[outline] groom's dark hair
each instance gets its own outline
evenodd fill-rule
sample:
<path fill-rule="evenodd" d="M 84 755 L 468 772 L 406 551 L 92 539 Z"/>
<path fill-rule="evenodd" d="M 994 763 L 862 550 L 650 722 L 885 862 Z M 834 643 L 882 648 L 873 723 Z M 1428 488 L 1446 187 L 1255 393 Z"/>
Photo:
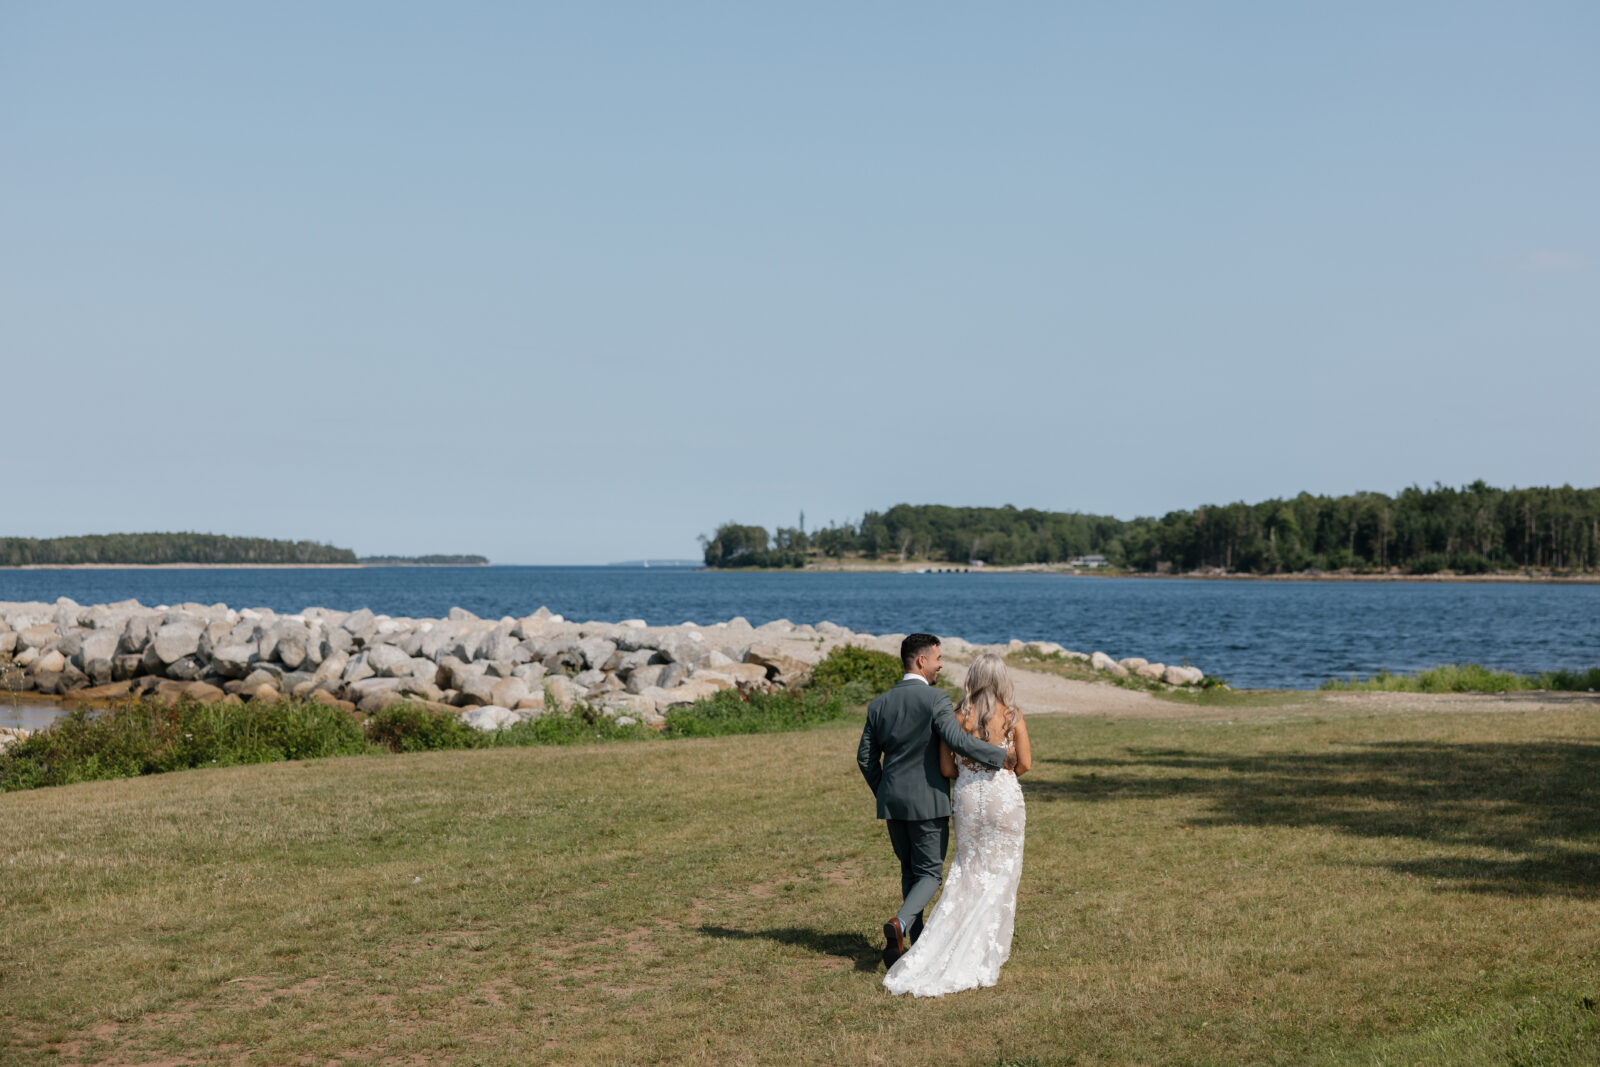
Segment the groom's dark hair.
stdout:
<path fill-rule="evenodd" d="M 909 672 L 913 670 L 918 656 L 927 648 L 940 646 L 940 640 L 936 635 L 925 633 L 913 633 L 904 638 L 901 644 L 900 656 L 905 670 Z"/>

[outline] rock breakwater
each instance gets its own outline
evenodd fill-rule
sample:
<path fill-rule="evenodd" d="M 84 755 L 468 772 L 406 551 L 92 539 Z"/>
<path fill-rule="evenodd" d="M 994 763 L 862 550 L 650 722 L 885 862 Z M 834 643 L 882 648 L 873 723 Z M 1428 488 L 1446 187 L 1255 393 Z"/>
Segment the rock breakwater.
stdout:
<path fill-rule="evenodd" d="M 756 627 L 740 617 L 710 625 L 649 626 L 642 620 L 572 622 L 543 608 L 522 618 L 483 619 L 456 607 L 443 619 L 417 619 L 310 607 L 293 614 L 190 603 L 149 608 L 133 600 L 85 607 L 63 597 L 53 604 L 0 602 L 0 671 L 9 690 L 61 695 L 81 703 L 136 698 L 165 703 L 188 697 L 204 701 L 310 700 L 370 713 L 402 700 L 454 712 L 484 731 L 582 702 L 610 716 L 660 725 L 668 708 L 701 700 L 727 689 L 766 691 L 803 685 L 815 664 L 840 645 L 855 645 L 897 654 L 902 634 L 870 635 L 827 622 L 800 625 L 779 619 Z M 1109 675 L 1138 676 L 1169 685 L 1198 685 L 1202 671 L 1072 651 L 1050 641 L 982 646 L 947 636 L 944 651 L 957 659 L 983 651 L 1038 653 L 1080 660 Z"/>

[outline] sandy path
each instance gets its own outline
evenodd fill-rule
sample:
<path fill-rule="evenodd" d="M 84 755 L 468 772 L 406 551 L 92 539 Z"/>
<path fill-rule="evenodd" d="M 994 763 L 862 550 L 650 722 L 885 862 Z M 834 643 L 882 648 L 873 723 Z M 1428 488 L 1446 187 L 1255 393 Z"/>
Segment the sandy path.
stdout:
<path fill-rule="evenodd" d="M 1027 671 L 1012 667 L 1011 672 L 1017 705 L 1028 715 L 1048 714 L 1103 715 L 1122 717 L 1164 717 L 1183 714 L 1190 709 L 1157 699 L 1147 692 L 1128 689 L 1112 684 L 1071 680 L 1053 674 Z M 967 664 L 947 659 L 943 678 L 958 685 L 964 683 Z"/>
<path fill-rule="evenodd" d="M 1017 702 L 1027 715 L 1088 715 L 1121 718 L 1162 718 L 1266 721 L 1316 715 L 1340 717 L 1371 714 L 1422 714 L 1448 712 L 1525 712 L 1559 710 L 1600 712 L 1600 694 L 1538 691 L 1495 694 L 1460 693 L 1440 694 L 1385 692 L 1261 691 L 1262 705 L 1194 704 L 1157 698 L 1148 692 L 1126 689 L 1111 683 L 1086 682 L 1011 667 Z M 966 663 L 947 661 L 943 679 L 960 685 L 965 679 Z M 1240 692 L 1247 699 L 1253 695 L 1249 690 Z"/>

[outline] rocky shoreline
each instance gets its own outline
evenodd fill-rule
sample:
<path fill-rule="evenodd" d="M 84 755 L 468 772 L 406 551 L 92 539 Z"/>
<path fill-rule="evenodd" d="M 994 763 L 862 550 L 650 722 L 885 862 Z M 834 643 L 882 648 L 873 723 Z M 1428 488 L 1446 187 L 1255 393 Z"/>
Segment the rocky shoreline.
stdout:
<path fill-rule="evenodd" d="M 649 626 L 642 620 L 572 622 L 543 608 L 523 618 L 483 619 L 456 607 L 443 619 L 417 619 L 310 607 L 293 614 L 190 603 L 147 607 L 134 600 L 86 607 L 64 597 L 52 604 L 0 602 L 0 679 L 10 692 L 52 694 L 79 704 L 111 703 L 133 698 L 172 703 L 181 698 L 237 703 L 297 698 L 370 714 L 402 700 L 457 714 L 478 729 L 490 730 L 582 703 L 621 721 L 661 725 L 667 708 L 702 700 L 724 690 L 767 691 L 804 685 L 812 668 L 837 646 L 853 645 L 897 654 L 903 634 L 860 634 L 830 622 L 798 625 L 782 619 L 754 627 L 741 616 L 711 625 Z M 1099 672 L 1173 686 L 1199 685 L 1205 676 L 1199 669 L 1073 651 L 1051 641 L 977 646 L 958 637 L 943 638 L 947 656 L 1031 651 L 1083 661 Z"/>

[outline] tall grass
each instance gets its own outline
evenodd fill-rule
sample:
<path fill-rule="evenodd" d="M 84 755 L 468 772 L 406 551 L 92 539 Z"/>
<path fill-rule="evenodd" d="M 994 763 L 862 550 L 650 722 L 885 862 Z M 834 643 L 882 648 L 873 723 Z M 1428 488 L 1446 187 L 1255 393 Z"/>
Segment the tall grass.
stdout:
<path fill-rule="evenodd" d="M 706 700 L 668 710 L 664 729 L 655 729 L 583 703 L 490 732 L 478 731 L 453 713 L 405 703 L 394 704 L 363 719 L 321 704 L 291 701 L 237 705 L 183 701 L 174 706 L 134 703 L 98 711 L 78 710 L 0 753 L 0 791 L 136 776 L 190 768 L 388 752 L 399 753 L 772 733 L 803 729 L 841 719 L 898 680 L 899 662 L 884 654 L 845 646 L 834 650 L 816 669 L 814 681 L 805 690 L 768 693 L 721 692 Z"/>
<path fill-rule="evenodd" d="M 585 704 L 488 732 L 476 730 L 453 713 L 410 704 L 395 704 L 361 720 L 335 707 L 291 701 L 269 704 L 210 704 L 184 701 L 169 707 L 137 703 L 96 711 L 80 709 L 0 753 L 0 792 L 137 776 L 185 769 L 352 755 L 592 743 L 781 732 L 843 718 L 849 708 L 842 694 L 817 691 L 746 695 L 730 690 L 707 700 L 669 710 L 661 732 L 629 719 L 621 721 Z"/>
<path fill-rule="evenodd" d="M 664 734 L 669 737 L 699 737 L 780 732 L 808 727 L 841 719 L 848 713 L 850 707 L 842 693 L 817 690 L 763 694 L 727 690 L 694 704 L 668 709 Z"/>
<path fill-rule="evenodd" d="M 1346 679 L 1332 679 L 1323 683 L 1320 689 L 1334 691 L 1388 691 L 1432 693 L 1539 691 L 1600 691 L 1600 666 L 1583 670 L 1562 670 L 1529 675 L 1495 669 L 1473 663 L 1440 664 L 1415 673 L 1380 672 L 1364 678 L 1353 675 Z"/>
<path fill-rule="evenodd" d="M 227 705 L 184 701 L 172 706 L 134 703 L 99 711 L 79 709 L 0 753 L 0 791 L 145 775 L 205 766 L 225 766 L 366 753 L 371 747 L 360 724 L 342 710 L 318 704 L 287 701 L 274 704 Z"/>

